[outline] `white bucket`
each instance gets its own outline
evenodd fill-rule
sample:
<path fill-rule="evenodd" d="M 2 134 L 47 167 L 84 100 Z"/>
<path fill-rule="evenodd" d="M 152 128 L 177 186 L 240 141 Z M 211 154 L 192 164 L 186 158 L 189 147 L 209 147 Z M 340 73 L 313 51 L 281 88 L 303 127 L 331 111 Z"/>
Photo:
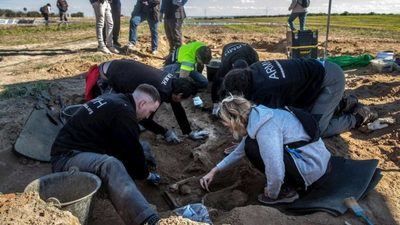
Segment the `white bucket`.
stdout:
<path fill-rule="evenodd" d="M 376 59 L 380 59 L 392 61 L 394 60 L 394 52 L 392 51 L 381 51 L 377 53 L 377 55 Z"/>
<path fill-rule="evenodd" d="M 393 70 L 393 66 L 394 62 L 392 61 L 385 60 L 379 59 L 374 59 L 370 61 L 374 69 L 379 72 L 392 72 Z"/>

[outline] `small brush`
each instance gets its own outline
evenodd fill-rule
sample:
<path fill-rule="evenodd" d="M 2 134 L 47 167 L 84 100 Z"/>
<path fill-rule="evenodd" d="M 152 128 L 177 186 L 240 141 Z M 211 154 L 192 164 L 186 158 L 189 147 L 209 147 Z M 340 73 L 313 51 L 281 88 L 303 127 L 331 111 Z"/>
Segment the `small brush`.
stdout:
<path fill-rule="evenodd" d="M 355 198 L 353 197 L 349 197 L 344 200 L 344 204 L 354 212 L 354 213 L 357 217 L 361 217 L 368 225 L 374 225 L 370 219 L 365 215 L 364 211 L 361 207 L 357 202 Z"/>

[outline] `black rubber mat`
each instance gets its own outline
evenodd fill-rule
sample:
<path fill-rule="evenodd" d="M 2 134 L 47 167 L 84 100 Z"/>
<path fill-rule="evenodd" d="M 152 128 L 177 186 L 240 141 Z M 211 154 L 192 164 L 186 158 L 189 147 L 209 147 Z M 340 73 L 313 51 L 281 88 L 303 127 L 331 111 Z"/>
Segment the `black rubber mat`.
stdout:
<path fill-rule="evenodd" d="M 352 196 L 357 200 L 362 198 L 377 185 L 382 176 L 379 169 L 377 169 L 378 161 L 376 160 L 357 160 L 345 159 L 341 157 L 333 157 L 331 162 L 332 164 L 332 168 L 330 173 L 325 182 L 318 188 L 312 190 L 292 204 L 288 205 L 285 209 L 292 212 L 303 214 L 311 213 L 319 211 L 324 211 L 336 216 L 340 215 L 346 212 L 347 208 L 343 203 L 344 199 Z"/>
<path fill-rule="evenodd" d="M 33 159 L 47 162 L 50 161 L 50 155 L 51 147 L 58 133 L 62 126 L 60 122 L 50 116 L 48 110 L 42 109 L 38 110 L 34 109 L 30 115 L 23 128 L 14 146 L 15 151 L 23 155 Z"/>

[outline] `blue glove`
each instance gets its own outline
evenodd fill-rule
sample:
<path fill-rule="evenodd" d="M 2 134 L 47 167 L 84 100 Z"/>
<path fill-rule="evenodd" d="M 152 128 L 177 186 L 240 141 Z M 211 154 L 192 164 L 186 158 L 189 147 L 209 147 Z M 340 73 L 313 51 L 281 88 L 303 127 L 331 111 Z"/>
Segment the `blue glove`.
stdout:
<path fill-rule="evenodd" d="M 173 129 L 169 129 L 164 135 L 165 139 L 168 143 L 172 143 L 177 144 L 181 142 L 181 140 L 174 131 Z"/>
<path fill-rule="evenodd" d="M 160 175 L 158 175 L 158 174 L 154 172 L 150 172 L 147 178 L 147 182 L 148 181 L 153 184 L 157 185 L 159 184 L 161 179 Z"/>
<path fill-rule="evenodd" d="M 209 132 L 204 130 L 196 130 L 198 131 L 193 131 L 189 134 L 189 138 L 191 138 L 193 140 L 203 140 L 207 138 L 208 138 L 209 134 Z"/>

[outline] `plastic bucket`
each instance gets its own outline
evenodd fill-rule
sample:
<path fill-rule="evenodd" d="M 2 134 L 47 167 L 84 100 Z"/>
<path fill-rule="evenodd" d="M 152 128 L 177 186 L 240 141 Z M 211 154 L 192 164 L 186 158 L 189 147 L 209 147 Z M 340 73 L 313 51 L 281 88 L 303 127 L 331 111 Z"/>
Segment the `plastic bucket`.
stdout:
<path fill-rule="evenodd" d="M 213 81 L 215 76 L 219 69 L 221 65 L 221 61 L 218 59 L 212 59 L 209 64 L 206 65 L 207 71 L 207 77 L 208 81 Z"/>
<path fill-rule="evenodd" d="M 51 202 L 60 209 L 70 211 L 73 215 L 77 217 L 82 225 L 87 224 L 89 218 L 92 210 L 92 200 L 94 195 L 101 186 L 101 182 L 100 178 L 93 174 L 85 172 L 80 172 L 76 169 L 72 169 L 71 171 L 50 174 L 39 178 L 33 181 L 25 188 L 25 192 L 30 192 L 34 191 L 39 193 L 40 198 L 47 202 Z"/>

